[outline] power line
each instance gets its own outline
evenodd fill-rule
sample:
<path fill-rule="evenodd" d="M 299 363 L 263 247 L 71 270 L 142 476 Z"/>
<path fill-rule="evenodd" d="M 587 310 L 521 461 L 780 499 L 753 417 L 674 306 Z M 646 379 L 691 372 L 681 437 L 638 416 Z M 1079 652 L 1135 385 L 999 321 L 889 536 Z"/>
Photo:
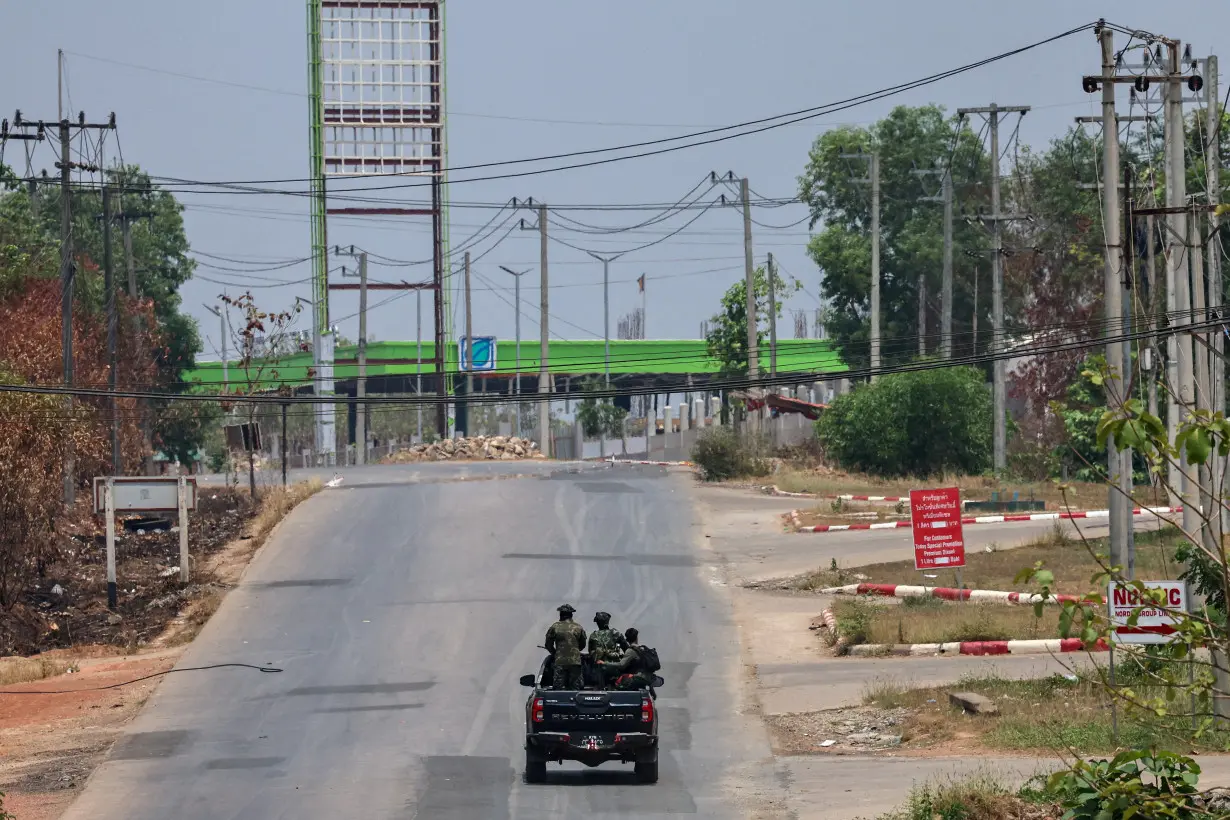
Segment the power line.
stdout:
<path fill-rule="evenodd" d="M 458 166 L 440 170 L 444 174 L 455 174 L 460 172 L 571 159 L 648 148 L 653 149 L 623 156 L 602 158 L 539 170 L 514 172 L 462 179 L 446 179 L 447 185 L 533 176 L 649 157 L 750 136 L 879 100 L 932 84 L 1009 58 L 1094 28 L 1099 23 L 1091 22 L 1014 49 L 955 68 L 826 104 L 673 137 L 629 143 L 601 148 Z M 309 177 L 251 180 L 195 181 L 172 177 L 150 175 L 152 179 L 173 183 L 203 186 L 228 187 L 312 182 Z M 382 186 L 351 188 L 347 190 L 385 190 L 431 186 L 433 181 Z M 405 177 L 411 172 L 390 172 L 369 177 Z M 308 196 L 310 192 L 277 191 L 283 194 Z"/>

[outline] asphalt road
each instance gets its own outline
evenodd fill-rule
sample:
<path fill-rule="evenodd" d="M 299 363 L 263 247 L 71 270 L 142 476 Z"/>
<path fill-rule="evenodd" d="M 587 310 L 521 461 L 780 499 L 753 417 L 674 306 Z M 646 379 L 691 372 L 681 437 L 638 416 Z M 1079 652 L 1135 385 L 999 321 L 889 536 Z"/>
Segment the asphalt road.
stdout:
<path fill-rule="evenodd" d="M 359 478 L 319 494 L 292 513 L 181 661 L 178 668 L 233 662 L 268 664 L 284 669 L 275 675 L 235 668 L 170 674 L 66 815 L 66 820 L 392 818 L 447 820 L 699 816 L 710 818 L 769 816 L 773 765 L 760 723 L 739 713 L 739 643 L 717 571 L 693 520 L 683 480 L 655 467 L 578 468 L 538 478 L 467 483 L 446 479 L 497 474 L 506 464 L 406 466 L 413 478 L 392 468 L 367 468 Z M 638 786 L 629 767 L 550 766 L 547 785 L 526 785 L 522 778 L 523 709 L 527 693 L 516 678 L 538 668 L 544 631 L 565 600 L 577 607 L 588 630 L 595 609 L 613 612 L 615 626 L 637 625 L 663 658 L 661 782 Z M 392 479 L 369 478 L 379 469 Z"/>
<path fill-rule="evenodd" d="M 360 466 L 292 469 L 288 471 L 288 481 L 295 482 L 316 479 L 325 482 L 340 477 L 342 486 L 361 484 L 437 482 L 442 480 L 483 479 L 521 475 L 542 475 L 562 470 L 589 469 L 595 467 L 593 463 L 540 460 L 506 461 L 452 461 L 397 464 L 380 464 Z M 257 487 L 281 485 L 281 472 L 276 469 L 257 471 L 256 476 Z M 205 487 L 224 485 L 227 481 L 227 475 L 211 473 L 197 476 L 198 485 Z M 240 487 L 248 486 L 248 474 L 240 473 L 237 480 Z"/>

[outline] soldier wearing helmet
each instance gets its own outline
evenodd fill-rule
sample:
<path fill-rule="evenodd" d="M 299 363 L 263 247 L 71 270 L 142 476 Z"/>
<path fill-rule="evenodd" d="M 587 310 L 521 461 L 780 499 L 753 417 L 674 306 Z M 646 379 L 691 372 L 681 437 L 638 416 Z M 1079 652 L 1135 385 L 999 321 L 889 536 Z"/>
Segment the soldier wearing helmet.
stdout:
<path fill-rule="evenodd" d="M 580 690 L 583 686 L 581 652 L 586 646 L 587 636 L 585 630 L 571 618 L 575 610 L 570 604 L 564 604 L 558 607 L 559 619 L 547 629 L 544 647 L 553 655 L 553 688 L 557 689 Z"/>
<path fill-rule="evenodd" d="M 605 688 L 606 682 L 605 677 L 602 673 L 602 663 L 607 662 L 613 663 L 621 660 L 622 656 L 628 645 L 623 635 L 617 630 L 610 627 L 611 614 L 604 612 L 597 612 L 593 618 L 598 628 L 590 634 L 588 642 L 588 652 L 591 659 L 597 664 L 595 668 L 600 681 L 600 685 Z"/>

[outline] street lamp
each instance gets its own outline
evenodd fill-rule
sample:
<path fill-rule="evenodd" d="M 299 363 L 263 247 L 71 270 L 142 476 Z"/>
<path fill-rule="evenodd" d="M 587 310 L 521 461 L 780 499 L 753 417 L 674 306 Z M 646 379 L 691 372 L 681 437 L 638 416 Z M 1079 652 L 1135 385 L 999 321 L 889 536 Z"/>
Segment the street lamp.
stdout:
<path fill-rule="evenodd" d="M 624 253 L 607 256 L 602 256 L 591 251 L 586 251 L 588 255 L 603 263 L 603 292 L 604 314 L 604 359 L 605 387 L 609 392 L 610 386 L 610 345 L 609 322 L 609 263 L 620 258 Z M 600 432 L 600 456 L 605 458 L 605 429 Z"/>
<path fill-rule="evenodd" d="M 520 392 L 520 375 L 521 365 L 520 346 L 521 342 L 520 325 L 520 286 L 521 276 L 529 272 L 529 270 L 518 272 L 501 265 L 500 269 L 515 277 L 515 372 L 514 379 L 515 413 L 515 434 L 519 436 L 521 432 L 520 423 L 521 408 L 519 400 Z"/>

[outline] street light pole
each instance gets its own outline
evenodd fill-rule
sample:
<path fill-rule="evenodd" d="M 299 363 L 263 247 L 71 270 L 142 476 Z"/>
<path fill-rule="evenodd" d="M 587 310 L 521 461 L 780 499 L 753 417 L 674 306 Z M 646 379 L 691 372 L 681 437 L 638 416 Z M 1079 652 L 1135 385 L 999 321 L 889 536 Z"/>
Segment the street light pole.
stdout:
<path fill-rule="evenodd" d="M 610 344 L 609 321 L 609 263 L 620 258 L 624 254 L 616 254 L 604 257 L 591 251 L 587 251 L 588 255 L 603 263 L 603 294 L 604 316 L 604 361 L 605 387 L 609 392 L 610 386 Z M 605 458 L 605 441 L 606 433 L 605 429 L 600 429 L 600 456 Z"/>
<path fill-rule="evenodd" d="M 501 265 L 501 270 L 513 276 L 515 280 L 515 363 L 514 386 L 514 407 L 515 419 L 513 423 L 514 435 L 520 436 L 521 432 L 520 423 L 521 408 L 519 397 L 521 392 L 520 373 L 521 367 L 520 288 L 521 276 L 529 272 L 529 270 L 518 272 Z"/>

